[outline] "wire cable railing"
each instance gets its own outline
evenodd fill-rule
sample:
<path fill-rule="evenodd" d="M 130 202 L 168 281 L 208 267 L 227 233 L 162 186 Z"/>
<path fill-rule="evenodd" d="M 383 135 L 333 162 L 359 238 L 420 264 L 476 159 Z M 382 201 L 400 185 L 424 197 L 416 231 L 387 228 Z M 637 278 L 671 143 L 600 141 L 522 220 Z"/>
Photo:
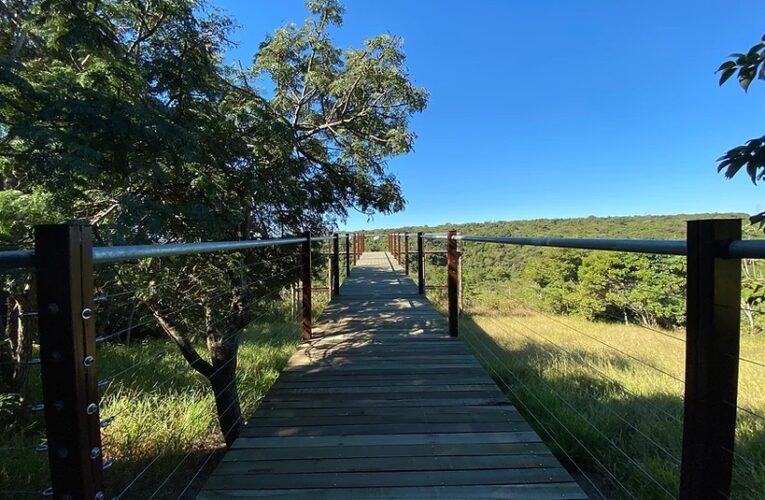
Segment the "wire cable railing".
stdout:
<path fill-rule="evenodd" d="M 86 445 L 83 441 L 93 439 L 82 434 L 81 445 L 109 476 L 94 475 L 78 485 L 91 472 L 51 470 L 52 485 L 38 490 L 0 486 L 0 496 L 28 494 L 43 496 L 63 495 L 103 497 L 108 490 L 115 497 L 155 497 L 177 488 L 184 495 L 189 486 L 179 474 L 198 464 L 195 453 L 211 451 L 202 462 L 205 467 L 220 451 L 220 439 L 227 442 L 247 418 L 240 408 L 252 409 L 258 403 L 255 372 L 244 372 L 236 354 L 206 370 L 205 377 L 188 376 L 205 361 L 205 356 L 185 362 L 186 368 L 167 373 L 169 359 L 183 360 L 172 342 L 159 342 L 169 328 L 179 328 L 190 338 L 211 335 L 221 346 L 239 342 L 245 325 L 255 325 L 254 341 L 265 334 L 264 353 L 280 345 L 288 346 L 310 336 L 312 318 L 311 277 L 326 272 L 330 294 L 337 293 L 339 278 L 346 277 L 364 247 L 359 236 L 345 237 L 345 252 L 340 254 L 339 236 L 301 236 L 276 239 L 224 242 L 179 243 L 90 248 L 88 244 L 78 244 L 84 266 L 71 268 L 74 278 L 82 280 L 84 295 L 42 300 L 49 305 L 42 313 L 43 325 L 50 328 L 49 316 L 63 309 L 82 309 L 82 318 L 71 318 L 74 329 L 81 320 L 86 340 L 83 363 L 91 373 L 98 361 L 99 372 L 108 374 L 92 380 L 95 402 L 86 402 L 87 414 L 97 416 L 95 433 L 103 437 Z M 235 422 L 225 425 L 215 441 L 205 438 L 198 444 L 188 443 L 175 462 L 176 452 L 161 448 L 156 454 L 146 454 L 139 448 L 154 437 L 154 418 L 149 412 L 139 415 L 123 400 L 149 394 L 184 394 L 171 387 L 187 387 L 197 377 L 189 403 L 205 394 L 210 380 L 229 372 L 238 364 L 237 373 L 207 393 L 206 414 L 224 421 L 236 409 Z M 33 250 L 0 252 L 0 268 L 37 274 L 40 287 L 51 292 L 46 280 L 52 264 L 46 256 L 47 247 L 37 247 Z M 22 453 L 60 453 L 59 436 L 17 449 Z M 243 383 L 246 391 L 223 408 L 216 401 Z M 67 236 L 87 237 L 88 232 L 79 226 L 59 226 Z M 289 336 L 289 344 L 273 344 L 274 336 L 279 327 Z M 46 403 L 27 403 L 28 411 L 42 417 Z M 322 260 L 317 246 L 328 242 L 330 246 L 328 263 Z M 47 364 L 44 356 L 24 361 L 24 365 Z M 27 321 L 36 319 L 38 315 L 27 312 L 12 320 Z M 94 317 L 102 321 L 100 334 L 94 335 Z M 122 341 L 131 332 L 134 341 L 131 345 Z M 62 251 L 56 257 L 79 258 Z M 92 263 L 99 267 L 97 272 L 88 270 Z M 66 306 L 66 300 L 83 302 Z M 124 426 L 136 426 L 137 434 Z M 192 481 L 201 474 L 201 469 L 195 472 Z M 303 248 L 296 253 L 288 248 Z M 57 267 L 66 270 L 68 263 Z"/>
<path fill-rule="evenodd" d="M 564 450 L 572 458 L 587 457 L 580 472 L 598 471 L 592 479 L 608 494 L 611 486 L 627 497 L 677 496 L 700 497 L 711 491 L 722 499 L 730 497 L 732 489 L 746 496 L 754 483 L 744 480 L 733 464 L 745 464 L 751 472 L 758 463 L 747 447 L 736 450 L 733 445 L 756 430 L 765 419 L 748 386 L 740 386 L 747 399 L 739 399 L 731 382 L 699 383 L 703 380 L 737 380 L 740 363 L 748 369 L 742 376 L 765 366 L 755 355 L 739 352 L 740 319 L 745 313 L 752 329 L 758 310 L 740 297 L 739 260 L 765 257 L 765 241 L 741 241 L 739 220 L 690 221 L 687 240 L 638 240 L 457 235 L 454 231 L 443 233 L 419 233 L 419 239 L 446 242 L 447 259 L 439 261 L 445 269 L 418 281 L 431 280 L 433 275 L 446 283 L 436 296 L 444 298 L 451 336 L 478 328 L 486 332 L 478 338 L 489 343 L 494 359 L 490 361 L 473 334 L 463 336 L 483 362 L 501 366 L 501 373 L 509 374 L 508 390 L 535 422 L 558 430 L 558 445 L 580 447 L 585 444 L 591 454 L 606 457 L 596 463 L 586 451 Z M 566 318 L 581 311 L 581 295 L 566 297 L 564 286 L 545 298 L 544 284 L 531 286 L 519 282 L 519 269 L 539 252 L 512 253 L 513 257 L 492 260 L 508 264 L 508 270 L 499 273 L 508 289 L 521 292 L 496 295 L 481 279 L 480 262 L 470 267 L 470 276 L 477 276 L 473 298 L 480 307 L 464 310 L 463 265 L 466 244 L 500 247 L 524 246 L 684 257 L 684 263 L 672 264 L 672 259 L 632 257 L 621 261 L 615 256 L 587 262 L 607 262 L 610 258 L 619 265 L 666 265 L 673 279 L 660 291 L 662 300 L 672 304 L 660 313 L 670 315 L 666 321 L 677 328 L 658 327 L 643 320 L 644 309 L 634 309 L 638 321 L 627 322 L 627 308 L 621 318 L 604 306 L 594 309 L 598 324 Z M 502 335 L 519 348 L 532 345 L 529 356 L 514 360 L 512 367 L 498 352 L 505 352 L 493 335 Z M 579 395 L 575 370 L 582 370 L 603 381 L 606 393 L 591 392 L 585 380 Z M 562 415 L 543 411 L 548 398 Z M 423 245 L 418 242 L 417 266 L 423 261 Z M 649 332 L 654 339 L 638 339 L 639 331 Z M 619 336 L 608 322 L 624 325 Z M 602 464 L 612 468 L 615 479 L 602 470 Z M 583 253 L 577 253 L 572 265 L 579 266 Z M 560 312 L 547 312 L 554 301 Z M 714 450 L 699 459 L 701 449 Z M 534 391 L 542 391 L 547 399 L 540 398 Z M 685 307 L 686 315 L 678 313 L 678 307 Z M 738 422 L 746 426 L 739 433 Z M 684 371 L 675 371 L 678 362 Z M 687 333 L 677 333 L 685 325 Z M 674 284 L 679 277 L 685 284 Z"/>

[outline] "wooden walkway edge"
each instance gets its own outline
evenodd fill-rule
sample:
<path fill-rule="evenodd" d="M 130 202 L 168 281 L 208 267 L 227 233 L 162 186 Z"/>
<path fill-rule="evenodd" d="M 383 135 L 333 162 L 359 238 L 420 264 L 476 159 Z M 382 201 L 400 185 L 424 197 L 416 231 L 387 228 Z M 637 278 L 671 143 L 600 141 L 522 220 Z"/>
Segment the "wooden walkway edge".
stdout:
<path fill-rule="evenodd" d="M 471 498 L 582 499 L 587 497 L 459 339 L 448 338 L 446 322 L 387 253 L 365 252 L 313 330 L 318 337 L 300 347 L 197 497 L 201 499 L 244 498 Z"/>

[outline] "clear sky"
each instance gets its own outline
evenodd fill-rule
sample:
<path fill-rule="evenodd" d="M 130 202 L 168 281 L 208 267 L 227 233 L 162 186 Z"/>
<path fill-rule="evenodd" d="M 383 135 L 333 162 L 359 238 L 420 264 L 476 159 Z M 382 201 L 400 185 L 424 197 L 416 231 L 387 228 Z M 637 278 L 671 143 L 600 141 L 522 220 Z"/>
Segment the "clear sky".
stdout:
<path fill-rule="evenodd" d="M 407 200 L 405 211 L 389 216 L 376 215 L 373 220 L 354 212 L 343 229 L 348 230 L 455 222 L 602 215 L 661 214 L 734 211 L 752 213 L 765 210 L 765 186 L 754 186 L 744 174 L 731 181 L 716 172 L 715 159 L 730 148 L 765 133 L 765 82 L 755 81 L 746 95 L 734 80 L 720 88 L 715 70 L 731 52 L 746 52 L 765 32 L 765 3 L 761 0 L 644 0 L 627 2 L 608 0 L 565 1 L 345 0 L 345 23 L 334 36 L 340 47 L 357 47 L 368 37 L 387 32 L 404 37 L 407 66 L 416 84 L 427 88 L 432 95 L 428 108 L 411 122 L 418 136 L 413 154 L 392 159 L 388 166 L 398 177 Z M 307 13 L 302 0 L 210 0 L 233 16 L 240 27 L 233 36 L 238 45 L 228 56 L 248 64 L 264 36 L 285 23 L 301 24 Z"/>

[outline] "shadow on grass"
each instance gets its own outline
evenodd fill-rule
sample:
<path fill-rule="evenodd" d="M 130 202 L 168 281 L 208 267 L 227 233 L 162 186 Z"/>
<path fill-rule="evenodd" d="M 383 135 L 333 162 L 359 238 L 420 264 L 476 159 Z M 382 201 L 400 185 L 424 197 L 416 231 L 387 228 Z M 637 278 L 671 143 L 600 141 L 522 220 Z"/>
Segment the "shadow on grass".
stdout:
<path fill-rule="evenodd" d="M 679 458 L 681 454 L 683 401 L 669 386 L 666 392 L 643 391 L 620 380 L 618 373 L 628 374 L 634 367 L 629 361 L 603 353 L 567 348 L 568 353 L 561 352 L 549 343 L 524 341 L 511 347 L 498 342 L 469 316 L 460 318 L 460 335 L 483 365 L 569 471 L 592 496 L 599 489 L 609 498 L 666 498 L 678 495 L 679 479 Z M 746 458 L 737 461 L 734 476 L 734 491 L 736 498 L 760 498 L 765 488 L 765 433 L 762 424 L 740 416 L 739 425 L 746 425 L 746 430 L 739 428 L 736 453 Z M 608 377 L 596 368 L 608 365 L 616 375 Z"/>
<path fill-rule="evenodd" d="M 123 498 L 148 498 L 157 490 L 156 498 L 177 498 L 205 460 L 209 460 L 184 496 L 190 498 L 222 456 L 222 437 L 216 420 L 207 381 L 193 370 L 170 342 L 164 339 L 151 339 L 129 345 L 111 344 L 100 346 L 97 357 L 99 376 L 104 377 L 121 373 L 103 390 L 101 404 L 101 419 L 115 416 L 114 423 L 103 432 L 104 455 L 115 460 L 114 465 L 104 473 L 109 499 L 130 486 Z M 279 319 L 266 322 L 262 320 L 249 326 L 240 347 L 238 363 L 238 384 L 244 415 L 250 415 L 298 345 L 299 332 L 297 326 Z M 31 424 L 28 415 L 19 414 L 0 429 L 0 498 L 9 498 L 4 492 L 14 491 L 13 498 L 36 498 L 38 492 L 50 485 L 46 453 L 35 452 L 34 447 L 44 440 L 44 424 L 39 417 Z"/>

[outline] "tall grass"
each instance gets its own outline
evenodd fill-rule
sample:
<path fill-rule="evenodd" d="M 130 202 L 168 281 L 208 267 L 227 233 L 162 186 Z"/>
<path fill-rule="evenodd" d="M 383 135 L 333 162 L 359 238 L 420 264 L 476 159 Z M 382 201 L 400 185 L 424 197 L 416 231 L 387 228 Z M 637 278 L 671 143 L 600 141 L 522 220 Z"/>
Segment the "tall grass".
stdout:
<path fill-rule="evenodd" d="M 679 484 L 679 460 L 681 452 L 684 361 L 684 333 L 680 331 L 651 331 L 635 325 L 593 322 L 574 316 L 558 316 L 535 310 L 515 301 L 496 297 L 489 301 L 475 303 L 460 319 L 460 334 L 489 372 L 563 462 L 590 492 L 602 491 L 608 498 L 664 498 L 677 496 Z M 765 414 L 765 368 L 742 361 L 740 368 L 739 406 L 748 411 L 739 411 L 736 438 L 734 484 L 734 498 L 759 499 L 765 490 L 765 422 L 759 417 Z M 741 356 L 761 362 L 765 361 L 765 340 L 744 335 L 741 347 Z"/>
<path fill-rule="evenodd" d="M 216 452 L 220 452 L 224 446 L 216 415 L 213 397 L 207 380 L 191 369 L 178 350 L 165 339 L 149 339 L 133 345 L 107 344 L 98 349 L 98 368 L 100 377 L 118 374 L 103 391 L 100 410 L 102 419 L 113 418 L 113 423 L 102 431 L 104 460 L 114 460 L 114 465 L 105 472 L 108 497 L 128 489 L 121 498 L 176 498 L 203 462 L 210 458 L 207 468 L 215 464 Z M 297 324 L 279 319 L 251 324 L 244 333 L 239 353 L 237 380 L 244 418 L 252 413 L 295 349 L 299 340 L 299 328 Z M 23 419 L 5 422 L 0 432 L 3 444 L 0 448 L 0 491 L 6 491 L 5 496 L 15 498 L 32 497 L 49 485 L 47 454 L 34 452 L 33 447 L 44 440 L 44 427 L 40 414 Z M 31 399 L 40 398 L 39 377 L 32 377 L 30 391 Z M 192 485 L 187 494 L 194 493 L 196 485 Z"/>

